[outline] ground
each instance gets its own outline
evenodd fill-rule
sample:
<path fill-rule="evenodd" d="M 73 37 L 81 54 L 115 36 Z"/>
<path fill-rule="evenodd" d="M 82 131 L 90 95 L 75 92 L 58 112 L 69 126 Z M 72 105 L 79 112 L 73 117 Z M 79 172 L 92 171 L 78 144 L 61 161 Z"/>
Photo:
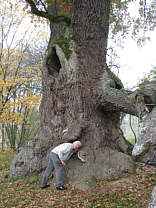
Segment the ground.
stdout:
<path fill-rule="evenodd" d="M 138 163 L 137 166 L 136 173 L 130 175 L 126 175 L 121 178 L 118 177 L 105 180 L 97 180 L 97 186 L 91 191 L 93 192 L 82 191 L 73 188 L 69 185 L 67 185 L 68 189 L 67 191 L 57 191 L 53 186 L 44 190 L 40 189 L 41 175 L 35 175 L 23 177 L 18 178 L 14 179 L 9 178 L 9 169 L 1 169 L 0 174 L 0 188 L 1 192 L 0 197 L 0 208 L 15 208 L 13 207 L 22 208 L 49 208 L 47 207 L 56 208 L 98 208 L 144 208 L 147 206 L 147 202 L 150 198 L 152 189 L 156 183 L 156 167 Z M 54 183 L 50 180 L 50 184 Z"/>

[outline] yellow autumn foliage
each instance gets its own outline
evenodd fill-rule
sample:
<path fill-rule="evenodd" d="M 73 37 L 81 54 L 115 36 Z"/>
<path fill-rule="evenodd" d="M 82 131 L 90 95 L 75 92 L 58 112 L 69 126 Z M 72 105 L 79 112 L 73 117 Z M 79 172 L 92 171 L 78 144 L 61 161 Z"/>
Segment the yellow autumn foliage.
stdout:
<path fill-rule="evenodd" d="M 35 39 L 27 28 L 27 22 L 30 22 L 30 18 L 23 9 L 24 4 L 18 0 L 8 0 L 4 1 L 0 0 L 0 40 L 0 144 L 3 148 L 3 141 L 6 145 L 7 132 L 6 127 L 10 128 L 9 125 L 12 127 L 23 128 L 23 125 L 30 125 L 28 121 L 29 117 L 28 116 L 32 108 L 38 109 L 41 99 L 41 72 L 40 70 L 42 63 L 38 58 L 36 62 L 35 59 L 32 60 L 32 56 L 33 46 L 31 43 L 32 39 L 34 42 L 36 37 L 43 38 L 45 40 L 48 33 L 41 30 L 35 31 L 36 35 Z M 26 23 L 24 27 L 23 28 L 23 23 Z M 16 139 L 21 136 L 19 134 Z M 36 58 L 34 54 L 33 58 Z M 4 140 L 1 141 L 2 137 Z M 31 131 L 31 127 L 29 126 L 29 127 Z M 15 145 L 18 143 L 16 141 Z M 30 44 L 27 42 L 30 41 Z M 25 127 L 28 129 L 28 126 Z"/>

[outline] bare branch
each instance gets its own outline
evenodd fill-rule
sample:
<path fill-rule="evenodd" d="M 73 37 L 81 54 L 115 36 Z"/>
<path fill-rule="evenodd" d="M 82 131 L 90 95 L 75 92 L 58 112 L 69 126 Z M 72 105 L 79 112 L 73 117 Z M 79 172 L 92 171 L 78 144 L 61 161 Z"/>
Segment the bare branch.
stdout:
<path fill-rule="evenodd" d="M 37 9 L 36 5 L 33 0 L 26 0 L 26 2 L 30 5 L 31 9 L 31 12 L 36 15 L 40 17 L 46 18 L 47 19 L 51 21 L 56 23 L 59 22 L 64 22 L 68 24 L 69 26 L 71 22 L 71 19 L 70 18 L 63 15 L 54 16 L 50 14 L 47 12 L 38 10 L 38 7 Z"/>
<path fill-rule="evenodd" d="M 46 12 L 47 10 L 46 5 L 44 4 L 42 0 L 39 0 L 39 1 L 44 8 Z"/>
<path fill-rule="evenodd" d="M 130 129 L 132 130 L 135 140 L 134 139 L 136 145 L 137 139 L 137 138 L 134 130 L 132 126 L 132 122 L 131 118 L 132 120 L 131 114 L 129 118 Z"/>

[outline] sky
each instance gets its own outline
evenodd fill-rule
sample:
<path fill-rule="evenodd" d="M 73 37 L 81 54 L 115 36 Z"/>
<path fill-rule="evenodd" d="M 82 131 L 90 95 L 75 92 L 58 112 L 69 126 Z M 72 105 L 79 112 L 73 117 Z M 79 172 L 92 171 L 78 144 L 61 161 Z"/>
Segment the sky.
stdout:
<path fill-rule="evenodd" d="M 127 87 L 132 87 L 136 85 L 142 77 L 143 78 L 155 65 L 156 67 L 156 31 L 153 31 L 150 36 L 151 37 L 151 41 L 146 42 L 142 47 L 138 47 L 134 40 L 127 40 L 124 48 L 118 50 L 118 54 L 120 62 L 120 67 L 121 65 L 119 72 L 119 76 L 126 88 Z"/>
<path fill-rule="evenodd" d="M 138 84 L 140 79 L 141 79 L 155 66 L 156 66 L 156 30 L 148 33 L 149 35 L 151 40 L 146 42 L 142 47 L 138 47 L 135 41 L 131 39 L 126 39 L 123 50 L 122 48 L 118 48 L 118 52 L 120 67 L 119 73 L 118 75 L 122 81 L 125 87 L 130 88 L 137 85 Z M 135 17 L 138 16 L 138 7 L 134 4 L 139 3 L 139 1 L 134 3 L 133 3 L 129 9 L 131 15 Z M 152 2 L 156 7 L 156 0 L 146 0 L 147 8 L 151 3 Z M 156 10 L 155 13 L 156 15 Z"/>

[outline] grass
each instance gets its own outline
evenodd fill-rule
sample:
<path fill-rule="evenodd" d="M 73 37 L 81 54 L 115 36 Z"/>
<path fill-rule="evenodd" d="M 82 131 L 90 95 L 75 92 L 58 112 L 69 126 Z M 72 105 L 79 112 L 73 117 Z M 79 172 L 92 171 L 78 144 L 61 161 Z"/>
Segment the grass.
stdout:
<path fill-rule="evenodd" d="M 8 149 L 3 151 L 1 149 L 0 154 L 0 170 L 6 169 L 9 168 L 11 160 L 13 159 L 14 153 L 12 150 Z"/>
<path fill-rule="evenodd" d="M 153 187 L 156 183 L 156 174 L 154 169 L 150 166 L 139 165 L 138 170 L 136 174 L 127 176 L 124 180 L 124 184 L 122 178 L 116 178 L 116 180 L 97 180 L 97 184 L 93 192 L 82 191 L 74 188 L 67 184 L 68 190 L 66 191 L 60 192 L 51 187 L 47 189 L 43 190 L 40 189 L 41 178 L 41 174 L 21 177 L 14 179 L 10 178 L 8 169 L 6 168 L 1 169 L 0 174 L 0 188 L 1 192 L 0 197 L 0 208 L 11 208 L 15 207 L 20 208 L 26 207 L 30 208 L 34 207 L 41 208 L 55 207 L 66 208 L 79 208 L 77 207 L 86 208 L 145 208 L 150 197 Z M 8 152 L 5 152 L 7 157 L 4 157 L 4 151 L 1 163 L 5 163 L 5 161 L 8 161 L 7 166 L 10 160 L 6 159 L 8 156 Z M 11 153 L 10 158 L 14 155 Z"/>

